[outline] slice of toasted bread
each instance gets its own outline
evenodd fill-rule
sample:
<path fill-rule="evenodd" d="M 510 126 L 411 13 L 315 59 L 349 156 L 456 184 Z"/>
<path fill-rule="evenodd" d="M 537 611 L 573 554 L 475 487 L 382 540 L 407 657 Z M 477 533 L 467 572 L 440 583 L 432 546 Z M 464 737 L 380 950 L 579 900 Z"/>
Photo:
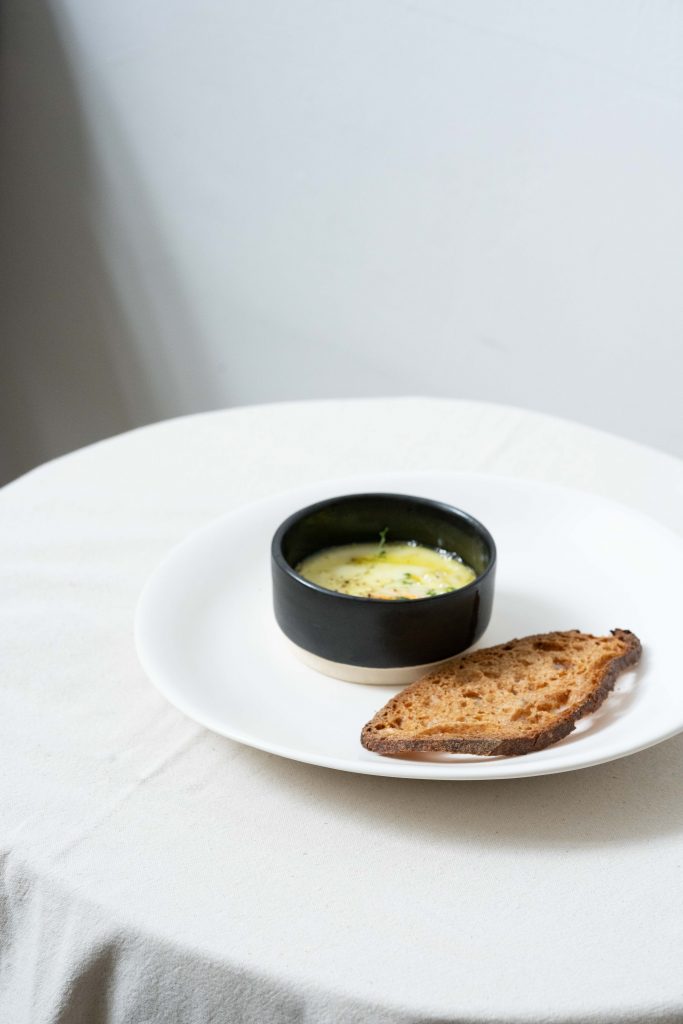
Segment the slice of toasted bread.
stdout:
<path fill-rule="evenodd" d="M 610 636 L 597 637 L 574 630 L 530 636 L 461 656 L 408 687 L 388 702 L 362 730 L 361 743 L 368 750 L 388 754 L 415 751 L 461 752 L 482 755 L 519 755 L 544 748 L 570 734 L 579 718 L 597 708 L 610 693 L 620 672 L 638 663 L 641 652 L 640 640 L 630 631 L 615 629 Z"/>

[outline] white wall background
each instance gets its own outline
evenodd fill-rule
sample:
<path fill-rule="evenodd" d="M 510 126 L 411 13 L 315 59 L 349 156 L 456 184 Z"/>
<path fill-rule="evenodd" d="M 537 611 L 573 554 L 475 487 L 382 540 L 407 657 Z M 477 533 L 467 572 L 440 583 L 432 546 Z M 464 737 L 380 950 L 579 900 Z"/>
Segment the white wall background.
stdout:
<path fill-rule="evenodd" d="M 157 418 L 210 407 L 295 398 L 418 393 L 501 401 L 570 417 L 683 455 L 681 400 L 683 321 L 683 6 L 675 0 L 564 0 L 288 0 L 5 0 L 3 141 L 5 292 L 3 400 L 0 405 L 5 477 L 78 444 Z"/>

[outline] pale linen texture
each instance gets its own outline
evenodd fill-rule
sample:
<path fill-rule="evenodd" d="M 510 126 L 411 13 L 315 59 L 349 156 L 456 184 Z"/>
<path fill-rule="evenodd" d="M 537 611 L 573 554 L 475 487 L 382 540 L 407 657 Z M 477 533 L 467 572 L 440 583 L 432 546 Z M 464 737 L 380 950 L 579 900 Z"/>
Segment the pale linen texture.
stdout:
<path fill-rule="evenodd" d="M 564 775 L 502 782 L 446 783 L 356 776 L 279 759 L 210 734 L 169 706 L 149 683 L 136 659 L 132 630 L 136 596 L 164 553 L 194 528 L 249 501 L 324 478 L 396 470 L 484 471 L 565 483 L 628 502 L 676 529 L 683 520 L 683 470 L 675 459 L 598 432 L 546 417 L 485 404 L 419 399 L 282 404 L 187 417 L 121 436 L 45 465 L 0 492 L 0 864 L 0 1021 L 10 1024 L 220 1024 L 466 1022 L 678 1021 L 683 1014 L 683 875 L 683 736 L 621 761 Z"/>

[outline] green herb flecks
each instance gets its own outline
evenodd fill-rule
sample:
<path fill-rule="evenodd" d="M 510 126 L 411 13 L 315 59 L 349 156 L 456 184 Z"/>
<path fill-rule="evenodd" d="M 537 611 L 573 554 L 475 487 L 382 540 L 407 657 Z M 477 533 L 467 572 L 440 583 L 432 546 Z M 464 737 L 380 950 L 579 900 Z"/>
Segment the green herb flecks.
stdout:
<path fill-rule="evenodd" d="M 382 557 L 386 556 L 386 540 L 388 532 L 388 527 L 386 527 L 381 530 L 379 535 L 380 539 L 378 553 L 378 557 Z"/>

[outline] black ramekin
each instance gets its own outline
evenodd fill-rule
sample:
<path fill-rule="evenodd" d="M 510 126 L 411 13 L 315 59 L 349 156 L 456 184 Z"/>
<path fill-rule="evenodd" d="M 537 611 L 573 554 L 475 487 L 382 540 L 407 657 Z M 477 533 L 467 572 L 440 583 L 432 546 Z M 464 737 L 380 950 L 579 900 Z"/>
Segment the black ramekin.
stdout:
<path fill-rule="evenodd" d="M 486 527 L 468 513 L 440 502 L 401 494 L 371 493 L 342 496 L 322 501 L 298 511 L 282 523 L 273 537 L 271 552 L 274 610 L 278 625 L 303 659 L 321 672 L 351 681 L 402 684 L 412 681 L 429 668 L 467 649 L 482 635 L 490 619 L 493 601 L 496 554 L 495 542 Z M 404 601 L 384 600 L 351 596 L 328 590 L 303 578 L 294 568 L 308 555 L 333 546 L 358 542 L 375 542 L 386 527 L 389 541 L 409 541 L 456 552 L 477 572 L 476 580 L 464 587 L 439 596 Z"/>

